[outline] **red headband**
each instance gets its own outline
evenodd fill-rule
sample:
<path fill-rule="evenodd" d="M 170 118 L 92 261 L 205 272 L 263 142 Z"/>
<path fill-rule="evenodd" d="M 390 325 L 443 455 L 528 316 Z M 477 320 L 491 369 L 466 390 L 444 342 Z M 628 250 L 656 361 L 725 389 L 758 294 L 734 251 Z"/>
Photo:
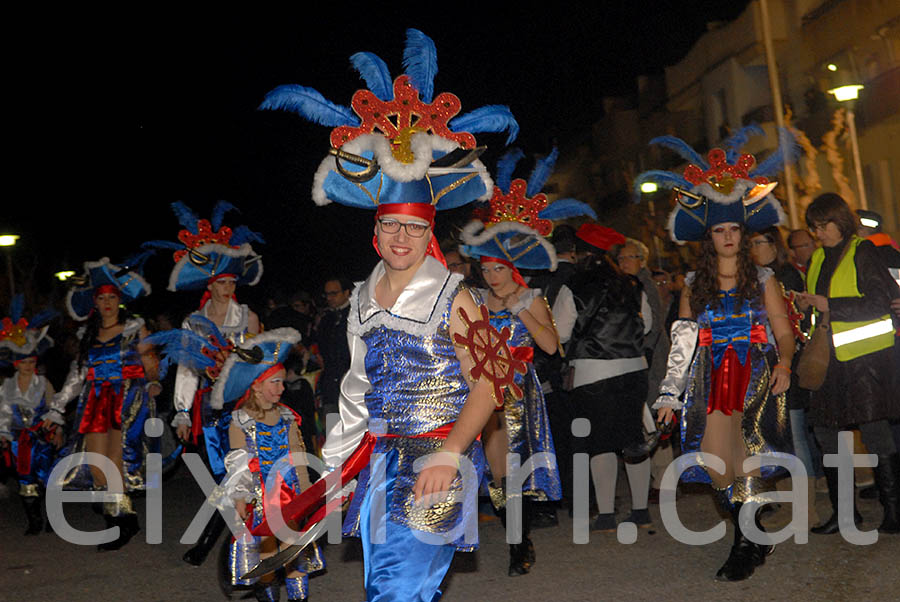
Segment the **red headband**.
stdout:
<path fill-rule="evenodd" d="M 255 379 L 251 384 L 251 385 L 238 401 L 236 405 L 235 409 L 239 408 L 249 397 L 252 391 L 252 385 L 266 380 L 280 370 L 284 369 L 283 363 L 276 363 L 268 368 Z"/>
<path fill-rule="evenodd" d="M 375 216 L 376 221 L 382 215 L 390 214 L 407 215 L 413 217 L 417 217 L 428 222 L 430 226 L 434 226 L 434 221 L 436 210 L 434 206 L 426 203 L 391 203 L 378 205 Z M 445 267 L 447 266 L 446 261 L 432 231 L 431 237 L 426 250 L 426 254 L 431 256 L 438 260 Z M 373 238 L 373 246 L 380 257 L 381 255 L 377 245 L 377 234 Z"/>
<path fill-rule="evenodd" d="M 519 285 L 527 288 L 528 286 L 520 272 L 517 269 L 512 262 L 500 258 L 485 256 L 481 256 L 480 261 L 482 264 L 494 262 L 508 267 L 512 272 L 512 278 L 515 283 Z"/>
<path fill-rule="evenodd" d="M 105 284 L 99 286 L 95 288 L 93 295 L 94 299 L 103 294 L 113 294 L 121 299 L 122 295 L 121 291 L 115 286 L 110 284 Z"/>
<path fill-rule="evenodd" d="M 234 278 L 236 282 L 238 278 L 237 274 L 223 273 L 218 275 L 214 276 L 208 280 L 208 285 L 220 279 L 225 278 Z M 211 292 L 208 290 L 206 290 L 203 295 L 200 302 L 199 309 L 202 309 L 205 305 L 211 298 Z M 237 302 L 236 296 L 232 294 L 232 299 Z"/>

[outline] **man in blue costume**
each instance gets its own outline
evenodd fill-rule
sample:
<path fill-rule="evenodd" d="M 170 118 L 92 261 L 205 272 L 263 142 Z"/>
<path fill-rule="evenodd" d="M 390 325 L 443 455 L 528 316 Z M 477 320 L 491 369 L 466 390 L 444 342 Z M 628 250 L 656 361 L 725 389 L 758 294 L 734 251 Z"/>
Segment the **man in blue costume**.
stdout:
<path fill-rule="evenodd" d="M 515 122 L 505 107 L 487 107 L 452 119 L 460 109 L 459 99 L 448 92 L 431 99 L 436 62 L 433 42 L 419 31 L 409 29 L 404 57 L 406 73 L 391 81 L 383 61 L 372 53 L 358 53 L 350 59 L 369 87 L 353 95 L 353 110 L 328 103 L 315 90 L 285 85 L 269 93 L 262 109 L 291 109 L 316 122 L 336 126 L 331 135 L 332 150 L 315 175 L 312 198 L 321 205 L 333 202 L 376 211 L 373 243 L 382 260 L 351 296 L 348 326 L 351 366 L 341 384 L 340 421 L 331 429 L 322 454 L 327 466 L 338 469 L 361 444 L 374 441 L 370 465 L 363 469 L 344 526 L 344 534 L 362 537 L 367 600 L 439 600 L 439 587 L 456 550 L 474 550 L 477 485 L 485 461 L 478 435 L 493 410 L 496 385 L 488 378 L 475 379 L 485 366 L 485 356 L 471 348 L 473 329 L 506 345 L 479 315 L 480 309 L 458 275 L 448 272 L 432 231 L 436 209 L 450 209 L 490 195 L 492 183 L 478 157 L 472 131 L 516 130 Z"/>

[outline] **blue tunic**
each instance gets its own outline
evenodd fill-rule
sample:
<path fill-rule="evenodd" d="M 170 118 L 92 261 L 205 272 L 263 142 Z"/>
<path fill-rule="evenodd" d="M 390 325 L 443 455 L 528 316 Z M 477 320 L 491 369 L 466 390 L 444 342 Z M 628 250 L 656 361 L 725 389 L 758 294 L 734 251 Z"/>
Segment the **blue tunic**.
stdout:
<path fill-rule="evenodd" d="M 535 454 L 545 452 L 553 455 L 552 461 L 540 461 L 524 483 L 522 493 L 541 501 L 561 499 L 561 483 L 543 392 L 533 363 L 528 362 L 526 374 L 515 373 L 515 383 L 522 388 L 524 398 L 517 400 L 507 392 L 505 396 L 503 408 L 509 442 L 509 453 L 519 454 L 522 465 Z M 507 327 L 510 332 L 509 347 L 534 347 L 534 340 L 524 323 L 507 310 L 490 312 L 490 323 L 499 331 Z"/>

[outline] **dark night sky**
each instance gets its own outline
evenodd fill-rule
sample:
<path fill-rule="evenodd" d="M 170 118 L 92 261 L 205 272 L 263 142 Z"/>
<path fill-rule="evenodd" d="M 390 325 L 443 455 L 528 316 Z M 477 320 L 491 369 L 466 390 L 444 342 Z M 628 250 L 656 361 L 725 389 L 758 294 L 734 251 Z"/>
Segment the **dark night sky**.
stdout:
<path fill-rule="evenodd" d="M 461 97 L 464 112 L 488 104 L 509 104 L 522 129 L 517 144 L 528 153 L 546 153 L 556 139 L 561 144 L 582 132 L 600 115 L 601 96 L 633 93 L 635 75 L 656 72 L 682 58 L 710 20 L 736 18 L 747 2 L 663 1 L 546 4 L 545 11 L 490 10 L 463 17 L 440 11 L 384 3 L 373 21 L 351 3 L 332 3 L 341 14 L 254 11 L 199 14 L 150 12 L 54 15 L 50 23 L 31 15 L 6 24 L 23 36 L 6 85 L 14 159 L 6 161 L 8 182 L 3 225 L 23 235 L 16 259 L 37 257 L 39 274 L 108 255 L 115 261 L 136 250 L 140 242 L 156 238 L 174 239 L 179 227 L 167 204 L 180 199 L 206 218 L 215 200 L 225 199 L 242 208 L 229 222 L 246 224 L 265 235 L 263 287 L 318 287 L 325 274 L 342 270 L 359 279 L 373 266 L 370 214 L 337 206 L 316 209 L 309 196 L 312 174 L 327 149 L 329 128 L 306 123 L 297 115 L 254 111 L 266 92 L 279 84 L 296 83 L 316 88 L 332 101 L 348 106 L 352 93 L 363 85 L 347 60 L 355 51 L 368 50 L 382 56 L 394 76 L 400 74 L 405 28 L 416 26 L 436 41 L 439 67 L 434 92 L 449 91 Z M 158 293 L 164 291 L 169 258 L 162 255 L 148 273 Z M 489 146 L 486 162 L 492 168 L 506 136 L 486 133 L 478 141 Z"/>

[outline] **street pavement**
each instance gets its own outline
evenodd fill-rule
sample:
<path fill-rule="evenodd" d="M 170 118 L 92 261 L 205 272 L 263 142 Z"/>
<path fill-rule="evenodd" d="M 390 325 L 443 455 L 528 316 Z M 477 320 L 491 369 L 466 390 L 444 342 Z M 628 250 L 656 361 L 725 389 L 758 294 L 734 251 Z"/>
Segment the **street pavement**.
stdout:
<path fill-rule="evenodd" d="M 838 536 L 809 536 L 809 544 L 782 543 L 750 580 L 738 583 L 718 583 L 712 577 L 728 555 L 732 534 L 709 545 L 692 546 L 677 542 L 663 527 L 657 506 L 651 505 L 653 528 L 639 529 L 635 544 L 619 544 L 615 533 L 591 533 L 588 544 L 573 544 L 572 521 L 563 511 L 559 527 L 536 530 L 532 535 L 538 559 L 530 574 L 513 578 L 507 576 L 507 549 L 499 522 L 480 524 L 481 547 L 476 553 L 458 554 L 446 581 L 443 602 L 479 600 L 665 601 L 828 600 L 896 599 L 900 586 L 900 535 L 881 535 L 876 545 L 854 546 Z M 98 553 L 95 548 L 66 543 L 54 534 L 24 537 L 24 514 L 15 493 L 0 503 L 0 601 L 37 600 L 88 602 L 112 600 L 188 602 L 225 599 L 217 587 L 214 557 L 198 569 L 185 564 L 180 557 L 189 546 L 179 542 L 204 496 L 184 467 L 163 485 L 164 516 L 162 544 L 147 544 L 144 530 L 121 551 Z M 324 546 L 328 570 L 312 578 L 310 601 L 358 601 L 364 599 L 359 541 L 346 539 L 342 543 Z M 707 530 L 721 520 L 706 489 L 693 487 L 678 500 L 678 513 L 685 526 L 695 530 Z M 73 526 L 86 530 L 102 529 L 102 518 L 92 513 L 89 504 L 67 503 L 65 514 Z M 859 507 L 865 518 L 862 530 L 874 529 L 880 522 L 881 511 L 878 502 L 861 500 Z M 631 509 L 624 474 L 619 479 L 618 517 L 623 520 Z M 820 493 L 817 505 L 821 514 L 828 513 L 827 497 Z M 145 500 L 137 499 L 135 504 L 145 527 Z"/>

